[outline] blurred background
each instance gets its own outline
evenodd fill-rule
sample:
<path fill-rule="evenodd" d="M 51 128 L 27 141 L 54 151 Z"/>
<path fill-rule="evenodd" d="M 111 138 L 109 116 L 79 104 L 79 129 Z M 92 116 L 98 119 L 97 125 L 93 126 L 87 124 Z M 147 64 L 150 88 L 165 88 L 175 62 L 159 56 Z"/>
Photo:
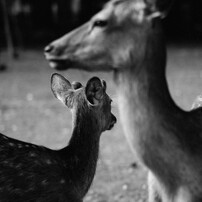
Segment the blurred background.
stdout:
<path fill-rule="evenodd" d="M 33 0 L 1 0 L 0 9 L 0 22 L 1 26 L 0 33 L 0 44 L 2 48 L 9 44 L 15 47 L 39 46 L 45 44 L 69 31 L 90 19 L 91 16 L 100 10 L 107 1 L 108 0 L 45 0 L 41 1 Z M 202 40 L 202 0 L 176 0 L 169 15 L 164 22 L 164 26 L 169 40 L 179 40 L 184 41 L 191 40 L 197 41 Z"/>
<path fill-rule="evenodd" d="M 12 137 L 37 144 L 46 146 L 53 149 L 58 149 L 64 147 L 71 136 L 72 121 L 70 112 L 58 101 L 54 97 L 50 89 L 50 80 L 51 74 L 56 71 L 50 68 L 43 55 L 43 47 L 53 40 L 59 37 L 88 20 L 94 14 L 101 9 L 106 0 L 43 0 L 39 1 L 35 0 L 0 0 L 0 132 Z M 196 96 L 202 93 L 202 4 L 202 0 L 176 0 L 171 11 L 167 18 L 163 22 L 168 44 L 168 52 L 167 75 L 168 83 L 171 94 L 176 103 L 185 110 L 189 110 Z M 132 155 L 125 140 L 120 122 L 118 118 L 118 122 L 112 131 L 104 133 L 101 138 L 100 157 L 95 179 L 92 187 L 85 199 L 85 202 L 89 201 L 98 202 L 135 202 L 146 201 L 146 195 L 147 185 L 145 172 L 139 164 L 135 168 L 130 165 L 137 160 Z M 106 80 L 108 87 L 107 91 L 113 100 L 113 113 L 118 117 L 117 103 L 116 94 L 116 87 L 113 81 L 111 73 L 90 73 L 82 71 L 69 70 L 67 71 L 59 72 L 71 81 L 80 81 L 84 86 L 89 78 L 95 75 Z"/>

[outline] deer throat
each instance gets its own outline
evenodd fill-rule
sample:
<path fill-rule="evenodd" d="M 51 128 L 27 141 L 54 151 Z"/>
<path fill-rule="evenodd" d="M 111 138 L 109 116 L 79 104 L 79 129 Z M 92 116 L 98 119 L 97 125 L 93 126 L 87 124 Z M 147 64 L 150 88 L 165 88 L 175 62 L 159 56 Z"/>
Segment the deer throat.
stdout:
<path fill-rule="evenodd" d="M 137 158 L 145 164 L 148 164 L 148 158 L 155 158 L 155 155 L 159 153 L 160 148 L 159 146 L 164 144 L 164 141 L 167 141 L 167 138 L 164 133 L 162 127 L 162 122 L 166 121 L 166 115 L 167 111 L 176 110 L 173 102 L 168 91 L 166 80 L 164 74 L 158 81 L 159 75 L 154 80 L 153 76 L 148 75 L 148 71 L 142 71 L 142 73 L 137 75 L 133 74 L 135 73 L 128 70 L 117 73 L 116 78 L 116 82 L 118 86 L 117 90 L 118 98 L 118 104 L 121 122 L 123 127 L 124 133 L 127 139 L 131 146 L 134 150 L 136 154 Z"/>

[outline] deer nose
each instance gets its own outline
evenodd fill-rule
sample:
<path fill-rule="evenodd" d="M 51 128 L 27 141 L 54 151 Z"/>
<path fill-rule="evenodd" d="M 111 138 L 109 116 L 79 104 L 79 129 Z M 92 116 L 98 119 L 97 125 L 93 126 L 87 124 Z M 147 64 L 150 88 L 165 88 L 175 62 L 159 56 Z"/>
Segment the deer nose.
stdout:
<path fill-rule="evenodd" d="M 111 115 L 111 122 L 107 130 L 111 130 L 112 129 L 114 125 L 117 121 L 116 117 L 112 114 Z"/>
<path fill-rule="evenodd" d="M 53 45 L 49 45 L 45 47 L 44 50 L 45 53 L 50 53 L 53 49 L 54 48 Z"/>

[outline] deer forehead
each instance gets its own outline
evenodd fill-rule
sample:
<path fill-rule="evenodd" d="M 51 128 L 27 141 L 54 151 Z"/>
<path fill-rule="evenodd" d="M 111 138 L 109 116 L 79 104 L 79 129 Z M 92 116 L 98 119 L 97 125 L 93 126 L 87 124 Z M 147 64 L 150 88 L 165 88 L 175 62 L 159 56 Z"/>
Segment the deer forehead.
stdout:
<path fill-rule="evenodd" d="M 86 96 L 85 87 L 75 90 L 71 90 L 73 91 L 73 95 L 71 99 L 71 96 L 70 98 L 69 102 L 70 101 L 76 104 L 76 107 L 80 106 L 84 107 L 82 106 L 86 103 L 89 104 L 88 100 Z"/>
<path fill-rule="evenodd" d="M 102 10 L 96 14 L 93 18 L 93 20 L 99 19 L 103 20 L 107 20 L 108 19 L 112 16 L 113 12 L 113 8 L 114 9 L 112 4 L 106 4 L 106 5 L 103 10 Z"/>
<path fill-rule="evenodd" d="M 114 1 L 110 1 L 101 12 L 96 15 L 96 18 L 107 19 L 112 19 L 112 18 L 118 23 L 122 22 L 130 18 L 135 21 L 140 22 L 142 21 L 144 17 L 144 13 L 146 8 L 146 3 L 145 5 L 144 1 L 136 0 L 126 0 L 124 1 L 120 0 L 116 0 Z"/>
<path fill-rule="evenodd" d="M 76 101 L 78 101 L 78 102 L 82 100 L 85 96 L 85 92 L 84 89 L 85 89 L 83 86 L 82 88 L 76 89 L 70 89 L 66 92 L 65 92 L 64 96 L 67 102 L 71 102 L 72 104 Z"/>
<path fill-rule="evenodd" d="M 85 98 L 85 87 L 80 88 L 75 90 L 72 90 L 73 94 L 73 97 L 75 97 L 79 100 L 80 99 Z"/>

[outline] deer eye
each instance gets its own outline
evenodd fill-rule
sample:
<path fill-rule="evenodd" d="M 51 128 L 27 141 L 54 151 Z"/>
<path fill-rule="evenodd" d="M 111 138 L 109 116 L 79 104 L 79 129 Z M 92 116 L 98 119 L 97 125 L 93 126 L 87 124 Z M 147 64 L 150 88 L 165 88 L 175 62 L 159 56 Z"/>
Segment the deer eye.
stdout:
<path fill-rule="evenodd" d="M 94 21 L 94 22 L 93 26 L 96 27 L 104 27 L 109 23 L 105 20 L 98 20 Z"/>

